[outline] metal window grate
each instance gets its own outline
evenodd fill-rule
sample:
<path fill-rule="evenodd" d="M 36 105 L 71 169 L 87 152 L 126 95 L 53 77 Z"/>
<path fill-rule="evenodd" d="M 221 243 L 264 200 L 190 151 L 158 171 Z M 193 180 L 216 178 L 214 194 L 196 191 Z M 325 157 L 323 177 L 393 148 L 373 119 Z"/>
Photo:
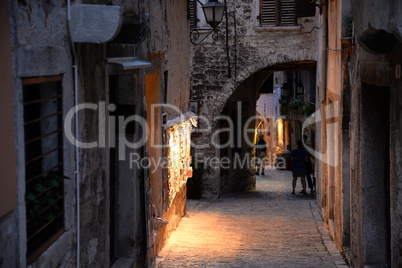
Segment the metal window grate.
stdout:
<path fill-rule="evenodd" d="M 64 200 L 63 177 L 63 158 L 62 105 L 61 83 L 60 76 L 46 77 L 23 79 L 24 130 L 25 140 L 25 175 L 26 191 L 25 195 L 26 209 L 27 233 L 27 259 L 29 265 L 45 250 L 64 232 Z"/>

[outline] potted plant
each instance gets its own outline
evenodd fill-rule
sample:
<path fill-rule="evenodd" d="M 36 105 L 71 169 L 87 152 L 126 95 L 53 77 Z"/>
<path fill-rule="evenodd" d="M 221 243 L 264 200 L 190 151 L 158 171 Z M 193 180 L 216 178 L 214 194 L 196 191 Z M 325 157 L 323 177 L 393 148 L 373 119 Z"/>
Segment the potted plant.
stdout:
<path fill-rule="evenodd" d="M 305 109 L 305 115 L 308 116 L 309 116 L 315 112 L 315 105 L 312 103 L 308 102 L 307 104 L 306 102 Z"/>

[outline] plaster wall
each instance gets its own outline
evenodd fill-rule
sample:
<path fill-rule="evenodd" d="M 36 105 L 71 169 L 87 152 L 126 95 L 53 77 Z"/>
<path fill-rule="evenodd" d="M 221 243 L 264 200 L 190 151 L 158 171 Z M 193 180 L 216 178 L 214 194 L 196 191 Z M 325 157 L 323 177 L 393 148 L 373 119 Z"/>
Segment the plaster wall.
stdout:
<path fill-rule="evenodd" d="M 0 266 L 16 266 L 18 259 L 16 252 L 17 231 L 16 224 L 17 214 L 16 210 L 17 204 L 17 183 L 15 162 L 16 160 L 16 154 L 14 144 L 15 139 L 14 120 L 13 83 L 11 50 L 9 17 L 8 10 L 8 3 L 4 1 L 0 3 L 0 28 L 0 34 L 3 41 L 1 45 L 0 52 L 3 63 L 0 67 L 0 79 L 2 82 L 2 87 L 0 101 L 0 115 L 3 126 L 0 132 L 0 145 L 3 154 L 8 156 L 3 158 L 0 164 L 0 171 L 2 175 L 0 199 L 1 206 L 0 213 Z"/>
<path fill-rule="evenodd" d="M 321 108 L 322 118 L 317 136 L 321 136 L 319 149 L 324 155 L 324 159 L 318 163 L 319 172 L 320 192 L 317 197 L 325 210 L 324 217 L 333 237 L 339 248 L 349 245 L 349 221 L 345 216 L 349 218 L 350 208 L 349 149 L 349 136 L 355 133 L 349 129 L 350 114 L 347 110 L 348 115 L 344 116 L 344 91 L 350 88 L 347 70 L 349 62 L 349 56 L 352 50 L 351 46 L 346 45 L 350 37 L 351 13 L 349 1 L 333 1 L 328 3 L 323 14 L 320 19 L 324 21 L 328 16 L 328 28 L 320 32 L 320 47 L 324 54 L 319 57 L 317 76 L 318 98 L 321 102 Z"/>
<path fill-rule="evenodd" d="M 384 30 L 389 33 L 394 34 L 400 42 L 402 38 L 402 18 L 401 14 L 402 6 L 401 2 L 397 0 L 389 0 L 379 1 L 371 0 L 367 1 L 357 0 L 352 0 L 353 12 L 353 16 L 355 23 L 356 31 L 360 34 L 371 27 L 378 30 Z"/>
<path fill-rule="evenodd" d="M 65 4 L 52 1 L 44 6 L 41 2 L 29 3 L 22 1 L 17 2 L 9 1 L 11 38 L 14 96 L 15 143 L 16 153 L 17 187 L 17 208 L 13 214 L 14 243 L 9 245 L 15 248 L 10 251 L 7 245 L 3 252 L 14 252 L 15 260 L 15 266 L 26 267 L 26 227 L 25 204 L 25 166 L 23 122 L 22 79 L 28 77 L 62 75 L 63 101 L 63 114 L 65 115 L 72 104 L 72 93 L 71 60 L 67 35 L 66 14 Z M 74 180 L 64 180 L 65 196 L 64 209 L 66 213 L 65 226 L 66 230 L 62 236 L 37 260 L 33 266 L 38 265 L 51 266 L 61 262 L 68 264 L 74 263 L 74 253 L 70 250 L 73 246 L 74 236 L 73 206 L 75 198 L 72 190 L 74 186 Z M 73 167 L 74 163 L 71 145 L 64 140 L 65 175 L 74 179 Z M 11 224 L 8 218 L 3 224 Z M 51 254 L 52 258 L 45 258 Z M 35 14 L 35 19 L 31 16 Z"/>
<path fill-rule="evenodd" d="M 137 55 L 150 61 L 153 65 L 144 72 L 148 80 L 152 75 L 152 87 L 150 84 L 150 93 L 147 97 L 147 103 L 164 103 L 175 108 L 164 107 L 156 110 L 154 121 L 155 131 L 152 135 L 160 144 L 162 140 L 162 113 L 166 113 L 166 119 L 170 120 L 178 117 L 189 110 L 190 80 L 190 43 L 188 38 L 189 26 L 187 18 L 187 1 L 168 0 L 164 1 L 152 0 L 139 3 L 140 9 L 149 14 L 149 30 L 146 36 L 146 41 L 138 43 L 136 47 Z M 186 198 L 186 187 L 182 188 L 175 198 L 170 208 L 167 204 L 167 178 L 164 177 L 160 164 L 150 175 L 152 191 L 151 204 L 155 206 L 158 216 L 162 217 L 169 222 L 165 227 L 151 230 L 151 236 L 150 260 L 152 261 L 157 254 L 172 231 L 175 230 L 185 212 Z M 157 160 L 162 156 L 162 149 L 149 148 L 149 158 Z M 159 94 L 152 94 L 152 90 L 160 90 Z"/>
<path fill-rule="evenodd" d="M 135 113 L 143 115 L 145 74 L 157 71 L 161 73 L 168 71 L 169 76 L 166 81 L 168 103 L 177 106 L 183 113 L 188 110 L 189 88 L 189 51 L 187 11 L 186 2 L 168 1 L 132 1 L 121 3 L 122 10 L 130 17 L 129 21 L 138 35 L 133 43 L 75 44 L 78 57 L 79 81 L 79 102 L 98 105 L 96 110 L 86 109 L 79 112 L 79 134 L 77 139 L 83 142 L 100 142 L 99 138 L 107 134 L 99 118 L 103 115 L 107 116 L 108 110 L 101 110 L 100 103 L 108 103 L 109 75 L 106 65 L 106 57 L 137 56 L 152 63 L 152 68 L 146 71 L 142 69 L 123 73 L 132 77 L 132 83 L 126 87 L 125 94 L 132 94 L 137 105 Z M 45 2 L 10 1 L 9 6 L 10 13 L 13 78 L 14 86 L 15 130 L 17 154 L 17 210 L 0 220 L 1 252 L 7 252 L 7 263 L 14 263 L 18 267 L 26 267 L 26 243 L 24 149 L 22 87 L 22 78 L 27 77 L 62 75 L 63 109 L 63 119 L 74 103 L 73 76 L 72 70 L 73 60 L 67 26 L 67 8 L 65 2 L 50 1 Z M 81 178 L 80 182 L 81 236 L 80 257 L 82 266 L 100 266 L 109 265 L 109 251 L 112 244 L 109 235 L 110 222 L 109 151 L 104 148 L 79 149 Z M 127 162 L 120 164 L 122 177 L 119 192 L 118 204 L 120 211 L 118 227 L 121 232 L 118 237 L 119 241 L 118 254 L 123 257 L 131 258 L 134 266 L 143 267 L 145 257 L 145 230 L 141 230 L 145 224 L 143 192 L 141 194 L 142 171 L 129 169 Z M 65 139 L 64 143 L 65 175 L 71 179 L 65 181 L 65 233 L 43 253 L 31 266 L 38 267 L 76 266 L 76 206 L 74 171 L 74 147 Z M 167 213 L 170 225 L 157 240 L 160 247 L 168 235 L 177 225 L 185 210 L 185 190 L 177 198 L 179 205 Z M 168 120 L 181 115 L 176 111 L 168 111 Z M 105 1 L 82 1 L 87 4 L 105 4 Z M 158 79 L 160 88 L 165 89 L 165 79 Z M 161 191 L 155 202 L 161 202 Z M 162 178 L 158 177 L 157 181 L 162 185 Z M 129 97 L 124 100 L 133 102 Z M 123 195 L 131 197 L 124 199 Z M 131 215 L 128 219 L 123 216 Z M 121 215 L 125 211 L 130 213 Z"/>
<path fill-rule="evenodd" d="M 399 207 L 400 185 L 400 157 L 396 155 L 400 149 L 394 146 L 400 143 L 400 109 L 401 105 L 400 92 L 401 86 L 400 79 L 395 76 L 395 67 L 401 62 L 400 53 L 400 44 L 396 45 L 388 55 L 371 53 L 362 48 L 358 43 L 353 43 L 355 39 L 351 39 L 352 43 L 352 49 L 346 49 L 342 46 L 343 59 L 338 71 L 344 89 L 350 85 L 350 93 L 342 94 L 340 98 L 336 95 L 319 93 L 322 97 L 341 101 L 340 112 L 348 114 L 339 120 L 350 120 L 350 126 L 346 127 L 346 122 L 340 121 L 340 131 L 348 130 L 349 135 L 343 134 L 343 152 L 335 153 L 338 160 L 349 162 L 341 168 L 336 168 L 332 179 L 328 165 L 320 165 L 322 186 L 319 197 L 324 208 L 324 217 L 330 227 L 330 218 L 334 221 L 332 233 L 337 246 L 345 252 L 354 267 L 362 267 L 369 264 L 382 264 L 388 261 L 392 267 L 400 267 L 400 236 L 401 228 Z M 376 118 L 385 108 L 380 105 L 382 99 L 372 100 L 371 104 L 367 107 L 369 95 L 363 84 L 373 87 L 377 87 L 378 94 L 386 95 L 385 89 L 388 88 L 390 96 L 389 125 L 385 126 L 390 133 L 389 164 L 382 162 L 389 156 L 375 157 L 382 149 L 375 147 L 383 145 L 378 144 L 379 137 L 373 139 L 381 126 L 375 124 Z M 356 31 L 356 38 L 362 33 L 361 20 L 368 21 L 376 21 L 371 18 L 372 13 L 357 4 L 352 6 Z M 390 173 L 389 177 L 390 183 L 383 189 L 376 180 L 379 176 L 378 170 L 388 169 Z M 321 128 L 321 143 L 333 136 Z M 329 29 L 329 36 L 336 36 L 342 24 Z M 382 2 L 382 8 L 386 10 L 392 8 L 393 4 Z M 350 95 L 350 111 L 346 111 L 343 104 L 348 101 Z M 334 203 L 334 209 L 333 214 L 327 205 L 332 199 Z M 333 179 L 335 180 L 333 194 L 329 188 Z M 377 210 L 389 210 L 389 217 Z M 332 83 L 329 78 L 327 89 L 331 90 Z M 323 57 L 319 60 L 318 65 L 325 61 Z M 346 224 L 350 225 L 350 233 L 345 233 L 349 228 Z M 385 208 L 379 208 L 380 204 L 385 204 Z M 331 53 L 327 59 L 331 62 Z M 381 194 L 389 193 L 388 197 Z M 332 24 L 338 22 L 329 20 Z M 350 149 L 350 154 L 344 151 Z M 387 235 L 389 240 L 383 240 Z M 350 186 L 343 185 L 350 182 Z M 390 17 L 391 25 L 393 19 Z M 381 29 L 387 30 L 385 26 Z M 350 246 L 350 251 L 346 247 Z"/>

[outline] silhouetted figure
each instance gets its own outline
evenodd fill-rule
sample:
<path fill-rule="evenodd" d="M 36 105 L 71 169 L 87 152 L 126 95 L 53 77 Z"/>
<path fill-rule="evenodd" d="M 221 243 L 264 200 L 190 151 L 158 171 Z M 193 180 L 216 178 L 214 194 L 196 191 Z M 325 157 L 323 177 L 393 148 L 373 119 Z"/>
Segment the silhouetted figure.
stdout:
<path fill-rule="evenodd" d="M 292 192 L 293 196 L 295 193 L 295 189 L 297 181 L 297 178 L 299 177 L 301 178 L 302 188 L 303 188 L 301 192 L 299 192 L 307 196 L 306 187 L 306 170 L 307 162 L 309 157 L 308 153 L 303 147 L 302 141 L 300 139 L 297 143 L 297 149 L 296 149 L 291 152 L 292 154 L 292 173 L 293 177 L 292 186 Z"/>
<path fill-rule="evenodd" d="M 308 158 L 306 162 L 306 177 L 308 186 L 310 190 L 310 194 L 313 194 L 315 191 L 315 183 L 314 170 L 314 166 L 312 160 L 312 158 L 310 154 L 308 154 Z M 307 135 L 303 135 L 304 143 L 308 142 L 307 141 Z M 305 149 L 304 146 L 303 144 L 303 149 Z"/>
<path fill-rule="evenodd" d="M 265 166 L 265 162 L 266 152 L 267 146 L 262 134 L 260 134 L 259 139 L 256 146 L 256 150 L 257 164 L 256 162 L 257 169 L 256 173 L 259 174 L 259 171 L 261 167 L 261 175 L 264 175 Z"/>

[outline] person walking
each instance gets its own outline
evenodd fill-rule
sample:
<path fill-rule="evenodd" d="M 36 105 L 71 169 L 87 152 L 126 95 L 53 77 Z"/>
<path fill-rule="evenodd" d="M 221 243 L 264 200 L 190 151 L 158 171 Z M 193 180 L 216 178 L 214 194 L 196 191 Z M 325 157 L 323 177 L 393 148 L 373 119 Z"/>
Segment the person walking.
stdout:
<path fill-rule="evenodd" d="M 297 143 L 297 149 L 293 150 L 292 149 L 291 155 L 292 153 L 292 174 L 293 178 L 292 185 L 292 194 L 295 195 L 295 189 L 297 181 L 298 176 L 299 177 L 301 178 L 302 190 L 300 193 L 307 195 L 306 188 L 306 177 L 305 179 L 308 157 L 309 157 L 308 152 L 304 149 L 303 144 L 301 140 L 300 139 Z"/>
<path fill-rule="evenodd" d="M 310 194 L 314 194 L 315 192 L 315 186 L 314 167 L 314 159 L 312 155 L 310 155 L 305 148 L 304 144 L 308 144 L 307 143 L 307 135 L 303 135 L 304 145 L 303 143 L 303 149 L 307 152 L 308 156 L 306 164 L 306 178 L 308 186 L 310 190 Z"/>
<path fill-rule="evenodd" d="M 259 136 L 259 140 L 256 145 L 256 153 L 257 161 L 256 165 L 257 167 L 256 174 L 259 175 L 260 168 L 261 168 L 261 173 L 260 175 L 264 175 L 265 165 L 265 161 L 267 146 L 266 142 L 265 142 L 263 134 L 260 134 Z"/>

